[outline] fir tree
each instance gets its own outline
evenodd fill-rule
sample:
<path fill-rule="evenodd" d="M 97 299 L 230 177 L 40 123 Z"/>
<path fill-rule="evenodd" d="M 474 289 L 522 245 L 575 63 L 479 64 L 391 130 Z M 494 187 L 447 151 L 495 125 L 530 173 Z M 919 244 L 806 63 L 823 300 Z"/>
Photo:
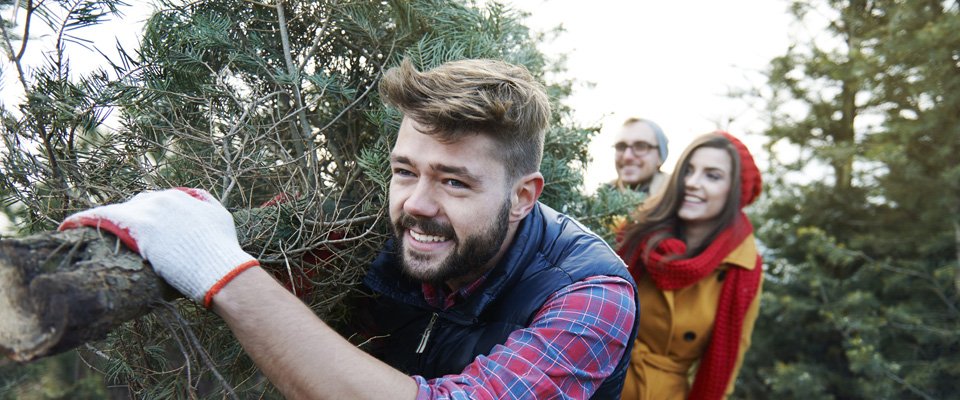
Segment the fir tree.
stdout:
<path fill-rule="evenodd" d="M 768 198 L 758 235 L 767 249 L 767 281 L 753 346 L 740 376 L 738 392 L 746 398 L 898 398 L 937 399 L 956 398 L 955 385 L 960 358 L 960 288 L 957 284 L 960 268 L 960 207 L 957 153 L 960 149 L 958 110 L 960 75 L 957 51 L 960 46 L 955 30 L 960 24 L 960 11 L 956 2 L 826 1 L 792 3 L 797 20 L 807 23 L 825 17 L 830 39 L 798 43 L 785 55 L 773 60 L 769 74 L 769 149 L 774 156 L 768 179 Z M 790 147 L 799 157 L 774 150 Z M 803 179 L 823 174 L 823 180 Z"/>

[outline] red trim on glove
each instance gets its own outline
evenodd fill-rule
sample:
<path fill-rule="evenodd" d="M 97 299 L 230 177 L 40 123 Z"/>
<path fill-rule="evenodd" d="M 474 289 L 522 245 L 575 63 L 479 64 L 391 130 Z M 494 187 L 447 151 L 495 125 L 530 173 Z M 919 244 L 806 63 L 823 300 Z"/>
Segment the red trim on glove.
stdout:
<path fill-rule="evenodd" d="M 212 203 L 214 202 L 219 203 L 217 199 L 213 198 L 211 194 L 205 190 L 196 188 L 184 187 L 174 187 L 173 189 L 179 190 L 199 200 Z"/>
<path fill-rule="evenodd" d="M 65 221 L 58 227 L 58 231 L 64 231 L 70 229 L 79 228 L 84 226 L 98 229 L 103 229 L 117 236 L 128 248 L 140 255 L 139 247 L 136 241 L 131 235 L 128 229 L 119 226 L 113 222 L 104 218 L 88 217 L 84 216 L 69 219 Z"/>
<path fill-rule="evenodd" d="M 203 300 L 203 306 L 208 309 L 211 307 L 213 298 L 220 290 L 241 273 L 252 267 L 259 266 L 258 260 L 254 259 L 243 263 L 238 266 L 214 284 L 207 292 Z"/>

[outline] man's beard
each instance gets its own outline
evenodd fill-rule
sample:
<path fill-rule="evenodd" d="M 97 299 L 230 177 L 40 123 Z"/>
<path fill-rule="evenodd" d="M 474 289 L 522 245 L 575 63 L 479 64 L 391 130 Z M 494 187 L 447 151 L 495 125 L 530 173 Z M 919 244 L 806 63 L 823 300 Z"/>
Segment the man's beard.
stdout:
<path fill-rule="evenodd" d="M 404 213 L 394 222 L 394 231 L 399 243 L 399 253 L 404 273 L 418 280 L 438 285 L 456 279 L 478 273 L 498 252 L 508 233 L 510 204 L 509 200 L 504 202 L 492 224 L 478 234 L 467 237 L 462 240 L 458 238 L 451 224 L 427 218 L 420 218 Z M 431 268 L 416 268 L 411 264 L 429 262 L 431 257 L 413 253 L 408 256 L 404 248 L 404 232 L 412 227 L 423 234 L 448 238 L 454 242 L 453 251 L 443 259 L 434 261 Z"/>

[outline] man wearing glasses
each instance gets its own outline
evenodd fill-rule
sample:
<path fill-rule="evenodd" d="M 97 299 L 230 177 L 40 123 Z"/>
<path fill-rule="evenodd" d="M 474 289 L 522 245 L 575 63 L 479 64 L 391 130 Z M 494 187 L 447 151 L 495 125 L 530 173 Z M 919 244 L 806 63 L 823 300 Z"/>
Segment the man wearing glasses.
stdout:
<path fill-rule="evenodd" d="M 648 195 L 656 192 L 667 180 L 667 176 L 659 170 L 667 156 L 667 139 L 660 127 L 654 121 L 633 117 L 626 120 L 616 138 L 615 145 L 615 163 L 619 178 L 610 184 L 622 190 L 631 189 Z"/>

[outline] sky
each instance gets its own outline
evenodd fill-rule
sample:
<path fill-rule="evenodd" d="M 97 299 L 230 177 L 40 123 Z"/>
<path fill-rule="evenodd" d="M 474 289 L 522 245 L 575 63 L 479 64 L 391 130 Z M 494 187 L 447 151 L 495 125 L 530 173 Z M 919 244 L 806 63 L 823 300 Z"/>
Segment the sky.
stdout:
<path fill-rule="evenodd" d="M 508 0 L 507 4 L 530 13 L 525 22 L 533 31 L 546 31 L 561 25 L 565 31 L 551 41 L 540 46 L 550 56 L 567 55 L 567 71 L 560 77 L 576 79 L 574 94 L 564 101 L 574 109 L 573 119 L 582 126 L 603 126 L 589 148 L 593 160 L 585 173 L 585 189 L 590 193 L 599 185 L 616 177 L 613 160 L 612 137 L 625 118 L 635 116 L 657 121 L 669 138 L 669 155 L 662 169 L 670 172 L 683 149 L 696 136 L 721 127 L 740 137 L 748 146 L 762 165 L 767 157 L 761 152 L 762 138 L 756 135 L 763 127 L 757 115 L 745 101 L 728 98 L 727 92 L 763 84 L 762 74 L 772 58 L 786 52 L 789 43 L 792 20 L 787 14 L 787 0 L 679 0 L 669 1 L 634 0 Z M 133 2 L 134 6 L 126 9 L 124 18 L 96 28 L 100 50 L 110 54 L 117 40 L 128 49 L 137 44 L 142 24 L 152 10 L 148 2 Z M 96 53 L 74 47 L 71 54 L 75 73 L 92 68 L 102 58 Z M 2 99 L 9 104 L 19 88 L 11 64 L 3 63 Z M 26 65 L 38 65 L 43 52 L 50 49 L 33 44 L 26 55 Z"/>
<path fill-rule="evenodd" d="M 762 152 L 762 121 L 745 101 L 730 98 L 726 95 L 732 90 L 749 88 L 764 83 L 762 74 L 772 58 L 787 53 L 792 22 L 786 0 L 737 0 L 725 1 L 691 0 L 660 1 L 648 0 L 621 1 L 605 0 L 511 0 L 513 6 L 531 13 L 526 24 L 534 30 L 546 30 L 561 24 L 565 30 L 557 39 L 540 48 L 548 54 L 567 54 L 567 76 L 583 83 L 565 103 L 573 107 L 575 120 L 586 125 L 603 125 L 589 148 L 594 159 L 586 172 L 584 189 L 591 191 L 601 184 L 616 177 L 613 158 L 612 137 L 625 119 L 634 116 L 652 120 L 660 125 L 669 139 L 669 155 L 663 167 L 664 171 L 671 171 L 684 147 L 700 134 L 723 128 L 742 139 L 760 163 L 768 158 Z"/>

